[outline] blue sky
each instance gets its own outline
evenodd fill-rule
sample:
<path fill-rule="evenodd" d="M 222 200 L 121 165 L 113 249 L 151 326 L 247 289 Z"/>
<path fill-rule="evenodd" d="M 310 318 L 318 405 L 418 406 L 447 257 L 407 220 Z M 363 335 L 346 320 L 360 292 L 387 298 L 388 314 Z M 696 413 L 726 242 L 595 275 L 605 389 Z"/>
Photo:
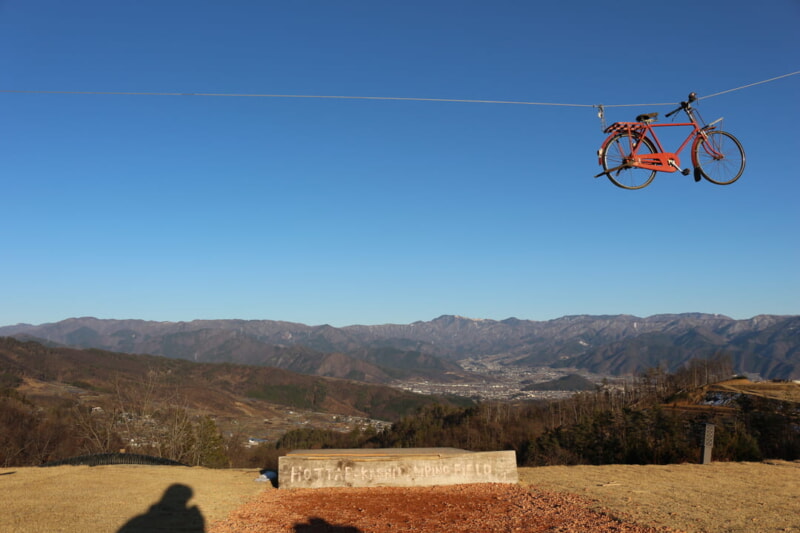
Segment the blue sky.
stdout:
<path fill-rule="evenodd" d="M 748 155 L 745 175 L 732 186 L 718 186 L 675 174 L 659 174 L 647 189 L 627 192 L 598 177 L 596 151 L 604 138 L 594 107 L 345 99 L 45 94 L 0 92 L 0 229 L 0 325 L 50 322 L 76 316 L 177 321 L 205 318 L 269 319 L 332 325 L 406 323 L 452 313 L 476 318 L 545 320 L 571 314 L 722 313 L 736 318 L 800 312 L 800 171 L 796 168 L 799 74 L 704 100 L 698 106 L 706 121 L 725 116 L 724 128 L 739 137 Z M 695 90 L 701 97 L 800 70 L 800 4 L 796 0 L 635 2 L 429 1 L 214 1 L 0 0 L 0 90 L 332 95 L 516 101 L 603 105 L 678 102 Z M 671 106 L 607 107 L 606 121 L 632 120 L 638 113 L 670 111 Z"/>

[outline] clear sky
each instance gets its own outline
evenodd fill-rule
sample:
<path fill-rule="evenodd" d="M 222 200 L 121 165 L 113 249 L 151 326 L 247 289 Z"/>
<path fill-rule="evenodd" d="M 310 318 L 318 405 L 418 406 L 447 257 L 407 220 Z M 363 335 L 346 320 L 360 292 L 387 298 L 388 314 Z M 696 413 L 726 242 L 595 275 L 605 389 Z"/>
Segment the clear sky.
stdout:
<path fill-rule="evenodd" d="M 647 189 L 626 192 L 600 177 L 596 151 L 604 138 L 596 108 L 448 102 L 203 96 L 85 95 L 0 92 L 0 325 L 51 322 L 75 316 L 177 321 L 205 318 L 267 319 L 331 325 L 407 323 L 451 313 L 476 318 L 545 320 L 571 314 L 721 313 L 735 318 L 800 312 L 800 171 L 797 166 L 800 74 L 702 100 L 698 107 L 707 122 L 724 115 L 724 128 L 739 137 L 748 155 L 745 175 L 732 186 L 719 186 L 675 174 L 659 174 Z M 328 95 L 519 101 L 595 105 L 672 103 L 695 90 L 701 97 L 800 70 L 800 3 L 796 0 L 725 0 L 656 2 L 413 0 L 262 1 L 160 0 L 0 0 L 0 90 Z M 607 123 L 654 111 L 666 114 L 672 106 L 607 107 Z"/>

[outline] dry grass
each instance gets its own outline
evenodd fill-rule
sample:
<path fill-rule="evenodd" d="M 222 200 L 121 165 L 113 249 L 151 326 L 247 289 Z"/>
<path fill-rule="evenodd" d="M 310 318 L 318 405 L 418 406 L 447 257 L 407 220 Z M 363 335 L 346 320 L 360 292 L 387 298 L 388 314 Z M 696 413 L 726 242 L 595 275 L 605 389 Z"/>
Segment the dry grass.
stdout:
<path fill-rule="evenodd" d="M 800 462 L 769 461 L 762 463 L 729 463 L 717 462 L 709 464 L 653 465 L 560 466 L 520 469 L 521 481 L 544 489 L 570 492 L 595 501 L 600 506 L 627 514 L 640 523 L 663 525 L 692 532 L 734 532 L 747 533 L 781 531 L 800 531 Z"/>
<path fill-rule="evenodd" d="M 254 482 L 259 475 L 258 470 L 221 470 L 168 466 L 115 465 L 94 467 L 84 466 L 65 466 L 41 468 L 20 468 L 0 469 L 0 533 L 50 533 L 55 532 L 80 533 L 114 533 L 131 518 L 146 512 L 150 506 L 159 501 L 167 488 L 176 483 L 187 485 L 193 489 L 194 496 L 189 505 L 197 505 L 207 522 L 224 519 L 229 512 L 263 489 L 265 484 Z"/>
<path fill-rule="evenodd" d="M 794 382 L 752 382 L 746 379 L 738 379 L 719 383 L 709 386 L 707 390 L 717 390 L 731 392 L 735 392 L 777 400 L 789 402 L 800 403 L 800 383 Z"/>

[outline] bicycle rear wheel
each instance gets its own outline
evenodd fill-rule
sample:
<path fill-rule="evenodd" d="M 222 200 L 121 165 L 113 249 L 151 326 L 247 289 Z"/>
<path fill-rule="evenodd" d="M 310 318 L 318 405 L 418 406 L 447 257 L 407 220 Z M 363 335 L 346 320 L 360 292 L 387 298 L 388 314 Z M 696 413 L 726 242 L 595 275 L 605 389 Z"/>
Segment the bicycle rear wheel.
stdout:
<path fill-rule="evenodd" d="M 640 138 L 626 132 L 614 136 L 605 146 L 601 158 L 602 166 L 611 182 L 624 189 L 634 190 L 643 188 L 650 184 L 657 171 L 634 167 L 624 166 L 626 161 L 630 160 L 632 147 Z M 636 153 L 642 155 L 656 153 L 654 145 L 648 138 L 643 137 Z M 618 169 L 609 171 L 611 169 Z"/>
<path fill-rule="evenodd" d="M 694 165 L 707 180 L 718 185 L 725 185 L 733 183 L 742 175 L 746 160 L 744 151 L 739 141 L 732 135 L 723 131 L 708 131 L 704 140 L 699 134 L 693 145 L 692 153 Z"/>

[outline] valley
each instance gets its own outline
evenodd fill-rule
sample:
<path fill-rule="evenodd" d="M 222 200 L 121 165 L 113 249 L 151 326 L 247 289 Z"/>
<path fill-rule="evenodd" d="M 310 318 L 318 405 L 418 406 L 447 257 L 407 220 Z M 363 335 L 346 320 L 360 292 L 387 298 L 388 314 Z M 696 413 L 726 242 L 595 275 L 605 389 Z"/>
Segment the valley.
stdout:
<path fill-rule="evenodd" d="M 421 379 L 397 382 L 391 385 L 404 390 L 420 394 L 444 396 L 457 396 L 480 401 L 523 401 L 557 399 L 565 398 L 574 394 L 575 390 L 552 390 L 542 391 L 525 389 L 528 385 L 554 381 L 567 376 L 578 375 L 598 385 L 604 384 L 611 386 L 625 379 L 613 376 L 597 374 L 573 368 L 529 367 L 501 364 L 492 358 L 470 358 L 458 362 L 464 370 L 474 375 L 482 376 L 484 380 L 465 382 L 439 382 Z"/>

